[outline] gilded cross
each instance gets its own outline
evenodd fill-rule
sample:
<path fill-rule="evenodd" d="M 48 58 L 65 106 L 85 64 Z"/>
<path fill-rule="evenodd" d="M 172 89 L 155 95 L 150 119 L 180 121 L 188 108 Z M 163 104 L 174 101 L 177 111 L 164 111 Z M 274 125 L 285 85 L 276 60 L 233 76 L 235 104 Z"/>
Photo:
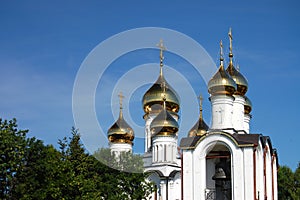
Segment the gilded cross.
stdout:
<path fill-rule="evenodd" d="M 203 98 L 201 94 L 200 94 L 198 98 L 199 100 L 200 110 L 202 110 L 202 106 Z"/>
<path fill-rule="evenodd" d="M 120 109 L 124 108 L 123 107 L 122 104 L 123 106 L 123 99 L 125 98 L 122 94 L 122 92 L 120 92 L 118 96 L 119 97 Z"/>
<path fill-rule="evenodd" d="M 166 48 L 163 43 L 163 41 L 161 38 L 159 44 L 156 45 L 159 47 L 160 51 L 160 65 L 162 68 L 163 64 L 163 58 L 164 60 L 163 51 L 167 50 L 166 49 Z"/>
<path fill-rule="evenodd" d="M 223 57 L 223 44 L 221 39 L 220 44 L 220 61 L 222 62 L 224 60 Z M 221 64 L 222 64 L 222 63 L 221 62 Z"/>
<path fill-rule="evenodd" d="M 200 94 L 198 98 L 199 99 L 200 113 L 200 118 L 202 118 L 202 109 L 203 111 L 202 106 L 203 98 L 201 94 Z"/>
<path fill-rule="evenodd" d="M 232 36 L 232 32 L 231 27 L 229 30 L 228 37 L 229 35 L 230 45 L 229 50 L 230 48 L 230 52 L 232 55 L 232 43 L 233 37 Z"/>

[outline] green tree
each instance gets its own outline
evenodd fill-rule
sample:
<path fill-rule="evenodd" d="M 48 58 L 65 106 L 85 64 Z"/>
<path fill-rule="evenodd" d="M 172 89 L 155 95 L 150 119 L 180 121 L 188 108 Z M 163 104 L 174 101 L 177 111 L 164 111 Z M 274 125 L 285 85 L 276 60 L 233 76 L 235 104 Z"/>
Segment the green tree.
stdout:
<path fill-rule="evenodd" d="M 299 161 L 298 166 L 294 174 L 295 188 L 295 195 L 298 199 L 299 200 L 300 198 L 300 163 Z"/>
<path fill-rule="evenodd" d="M 22 170 L 16 174 L 17 184 L 15 190 L 14 198 L 19 199 L 55 199 L 63 195 L 61 189 L 60 181 L 62 180 L 61 176 L 65 176 L 61 172 L 62 161 L 60 159 L 60 152 L 55 149 L 52 145 L 45 146 L 41 140 L 37 140 L 34 138 L 29 138 L 27 141 L 27 145 L 24 157 L 24 166 Z"/>
<path fill-rule="evenodd" d="M 118 199 L 142 199 L 146 199 L 154 190 L 154 184 L 146 181 L 148 174 L 143 172 L 143 165 L 142 156 L 138 155 L 135 155 L 130 152 L 123 152 L 118 155 L 112 152 L 108 149 L 102 148 L 95 152 L 94 155 L 98 160 L 106 166 L 105 171 L 99 171 L 99 175 L 100 173 L 104 184 L 102 194 L 103 198 L 111 200 Z"/>
<path fill-rule="evenodd" d="M 17 122 L 15 118 L 9 121 L 0 119 L 0 176 L 0 199 L 11 199 L 16 185 L 16 176 L 18 172 L 22 170 L 24 163 L 24 158 L 26 143 L 26 136 L 27 130 L 19 130 L 17 126 Z"/>
<path fill-rule="evenodd" d="M 298 164 L 298 166 L 294 174 L 293 172 L 289 167 L 285 166 L 280 167 L 278 171 L 278 199 L 293 200 L 299 200 L 300 198 L 300 164 Z"/>
<path fill-rule="evenodd" d="M 93 156 L 88 154 L 80 141 L 80 135 L 76 129 L 72 128 L 71 137 L 59 140 L 59 150 L 55 149 L 52 145 L 44 145 L 42 141 L 35 138 L 26 138 L 27 130 L 18 130 L 16 120 L 14 119 L 10 121 L 0 119 L 0 151 L 1 155 L 0 160 L 0 199 L 45 199 L 49 200 L 60 199 L 70 200 L 77 199 L 104 199 L 108 200 L 145 199 L 153 190 L 153 184 L 145 181 L 147 174 L 143 173 L 143 166 L 142 157 L 138 155 L 133 155 L 129 152 L 120 154 L 119 156 L 112 154 L 109 149 L 102 149 L 95 153 L 95 156 L 100 156 L 101 163 Z M 129 173 L 133 169 L 138 173 Z"/>
<path fill-rule="evenodd" d="M 97 173 L 98 165 L 99 162 L 92 156 L 86 153 L 80 140 L 80 135 L 78 131 L 73 127 L 69 139 L 64 138 L 63 140 L 59 141 L 61 152 L 61 159 L 63 162 L 62 173 L 66 176 L 60 181 L 64 183 L 62 193 L 64 194 L 63 197 L 65 199 L 100 199 L 100 189 L 101 185 L 100 178 Z"/>

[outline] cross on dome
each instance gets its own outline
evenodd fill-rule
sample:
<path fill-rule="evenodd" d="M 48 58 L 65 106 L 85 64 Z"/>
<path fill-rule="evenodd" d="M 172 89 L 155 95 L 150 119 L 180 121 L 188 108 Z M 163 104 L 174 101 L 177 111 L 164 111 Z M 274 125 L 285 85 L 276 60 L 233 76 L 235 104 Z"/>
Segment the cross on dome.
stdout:
<path fill-rule="evenodd" d="M 167 50 L 166 49 L 166 48 L 163 43 L 163 41 L 161 38 L 160 41 L 157 45 L 159 47 L 160 51 L 160 72 L 162 75 L 163 60 L 164 60 L 163 51 Z"/>
<path fill-rule="evenodd" d="M 230 63 L 232 63 L 232 59 L 233 55 L 232 50 L 232 43 L 233 39 L 232 34 L 232 30 L 233 29 L 229 28 L 229 33 L 228 33 L 230 44 L 229 48 L 230 52 L 229 53 Z"/>
<path fill-rule="evenodd" d="M 223 65 L 223 59 L 224 61 L 223 54 L 223 44 L 221 39 L 220 41 L 220 65 Z"/>
<path fill-rule="evenodd" d="M 120 92 L 118 96 L 119 98 L 120 109 L 124 108 L 123 107 L 123 99 L 126 97 L 122 95 L 122 92 Z"/>
<path fill-rule="evenodd" d="M 199 100 L 200 116 L 201 119 L 202 117 L 202 110 L 203 110 L 202 106 L 203 98 L 201 94 L 200 94 L 198 98 Z"/>

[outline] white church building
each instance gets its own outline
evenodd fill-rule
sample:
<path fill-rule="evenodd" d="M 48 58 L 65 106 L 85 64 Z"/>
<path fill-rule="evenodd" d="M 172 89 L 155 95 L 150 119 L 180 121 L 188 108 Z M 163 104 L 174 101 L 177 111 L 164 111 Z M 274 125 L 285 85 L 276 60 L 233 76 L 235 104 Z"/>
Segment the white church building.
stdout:
<path fill-rule="evenodd" d="M 248 82 L 238 69 L 233 65 L 232 38 L 230 29 L 229 34 L 230 47 L 229 58 L 229 65 L 225 67 L 223 63 L 222 41 L 220 45 L 220 65 L 217 71 L 208 84 L 209 100 L 211 104 L 212 122 L 210 126 L 206 124 L 202 116 L 202 97 L 200 97 L 200 112 L 198 121 L 182 139 L 178 142 L 178 132 L 180 128 L 178 124 L 179 114 L 180 104 L 178 95 L 165 79 L 163 72 L 163 55 L 164 47 L 160 42 L 160 71 L 158 79 L 146 92 L 143 97 L 143 103 L 145 126 L 145 143 L 144 164 L 145 171 L 150 172 L 149 181 L 155 182 L 156 191 L 152 194 L 150 199 L 157 200 L 223 200 L 231 199 L 236 200 L 277 200 L 277 151 L 273 148 L 270 138 L 261 134 L 251 133 L 250 127 L 252 104 L 247 96 Z M 134 138 L 134 133 L 123 117 L 121 104 L 119 119 L 107 132 L 111 150 L 115 152 L 131 151 Z"/>

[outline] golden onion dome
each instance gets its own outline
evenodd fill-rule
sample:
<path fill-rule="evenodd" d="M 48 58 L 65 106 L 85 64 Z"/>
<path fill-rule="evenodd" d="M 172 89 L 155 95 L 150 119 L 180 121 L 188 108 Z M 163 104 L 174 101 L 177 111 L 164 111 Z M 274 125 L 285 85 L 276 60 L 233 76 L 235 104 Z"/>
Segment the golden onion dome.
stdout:
<path fill-rule="evenodd" d="M 174 112 L 178 112 L 180 108 L 179 98 L 176 92 L 175 91 L 168 83 L 165 79 L 162 73 L 162 69 L 161 68 L 161 72 L 157 80 L 147 91 L 144 95 L 143 98 L 143 108 L 145 113 L 153 112 L 157 112 L 161 110 L 163 102 L 162 97 L 163 93 L 162 89 L 162 85 L 165 84 L 166 88 L 165 94 L 166 96 L 166 109 L 169 111 Z"/>
<path fill-rule="evenodd" d="M 217 95 L 221 94 L 228 95 L 233 95 L 236 90 L 236 84 L 234 81 L 228 74 L 225 70 L 223 66 L 223 64 L 221 64 L 216 74 L 212 77 L 208 83 L 208 92 L 212 95 Z"/>
<path fill-rule="evenodd" d="M 205 122 L 203 118 L 202 109 L 203 111 L 202 106 L 202 101 L 203 99 L 201 95 L 199 96 L 200 104 L 200 112 L 198 121 L 195 124 L 191 129 L 188 134 L 188 137 L 192 137 L 198 135 L 196 136 L 201 136 L 206 134 L 209 128 L 207 124 Z"/>
<path fill-rule="evenodd" d="M 159 41 L 161 42 L 157 45 L 160 49 L 160 74 L 157 80 L 144 95 L 143 98 L 143 108 L 145 113 L 147 114 L 151 112 L 158 112 L 162 110 L 162 105 L 163 103 L 162 98 L 164 94 L 166 100 L 165 104 L 166 110 L 178 113 L 180 107 L 179 98 L 177 94 L 173 88 L 168 84 L 163 75 L 163 71 L 162 69 L 164 64 L 163 63 L 164 58 L 163 53 L 166 49 L 164 45 L 162 40 Z M 164 84 L 165 90 L 163 93 L 162 88 Z"/>
<path fill-rule="evenodd" d="M 244 96 L 246 94 L 248 87 L 248 82 L 244 76 L 234 67 L 232 61 L 230 61 L 228 68 L 226 70 L 235 82 L 237 86 L 237 89 L 234 94 Z"/>
<path fill-rule="evenodd" d="M 225 71 L 223 63 L 223 48 L 222 41 L 220 41 L 220 66 L 218 70 L 214 76 L 212 77 L 208 83 L 208 92 L 212 95 L 233 95 L 236 90 L 236 84 L 234 81 L 226 71 Z"/>
<path fill-rule="evenodd" d="M 203 119 L 204 118 L 199 118 L 199 119 L 196 123 L 191 129 L 188 134 L 188 137 L 192 137 L 198 135 L 196 136 L 201 136 L 206 134 L 209 128 L 208 126 Z"/>
<path fill-rule="evenodd" d="M 232 44 L 232 40 L 233 40 L 232 36 L 231 27 L 228 34 L 230 43 L 229 51 L 230 50 L 229 54 L 229 58 L 230 60 L 228 68 L 226 70 L 235 82 L 237 86 L 237 88 L 234 94 L 238 95 L 242 95 L 243 97 L 246 93 L 248 88 L 248 83 L 246 79 L 233 65 L 233 61 Z"/>
<path fill-rule="evenodd" d="M 134 132 L 132 128 L 130 127 L 123 117 L 122 106 L 122 98 L 124 98 L 124 95 L 123 97 L 121 92 L 119 95 L 120 99 L 120 108 L 119 117 L 117 121 L 109 128 L 107 133 L 109 141 L 113 143 L 127 143 L 132 144 L 132 142 L 134 138 Z"/>
<path fill-rule="evenodd" d="M 151 129 L 152 136 L 159 135 L 163 136 L 167 136 L 175 134 L 178 130 L 179 127 L 177 122 L 168 111 L 164 108 L 153 120 L 150 126 L 150 131 Z"/>
<path fill-rule="evenodd" d="M 250 113 L 252 110 L 252 103 L 249 98 L 245 96 L 245 100 L 244 111 L 245 114 L 250 114 Z"/>

